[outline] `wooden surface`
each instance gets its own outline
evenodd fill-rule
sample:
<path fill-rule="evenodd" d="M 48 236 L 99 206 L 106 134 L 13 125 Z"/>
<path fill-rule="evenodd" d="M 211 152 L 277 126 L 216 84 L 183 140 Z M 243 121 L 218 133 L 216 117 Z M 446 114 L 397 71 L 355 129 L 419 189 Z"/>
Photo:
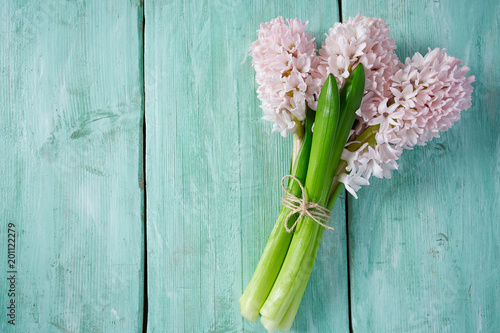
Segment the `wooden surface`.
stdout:
<path fill-rule="evenodd" d="M 403 153 L 399 169 L 391 180 L 373 180 L 372 184 L 359 192 L 359 201 L 349 197 L 349 240 L 352 323 L 354 332 L 500 332 L 500 118 L 499 114 L 500 72 L 499 68 L 500 52 L 500 1 L 454 0 L 398 2 L 396 1 L 359 1 L 343 3 L 343 18 L 361 13 L 383 17 L 390 23 L 398 48 L 397 53 L 401 60 L 418 52 L 427 52 L 427 47 L 441 47 L 468 64 L 476 78 L 471 109 L 462 114 L 462 119 L 449 131 L 425 146 Z"/>
<path fill-rule="evenodd" d="M 473 106 L 455 127 L 425 147 L 405 152 L 392 180 L 376 180 L 359 192 L 360 199 L 347 198 L 347 233 L 345 200 L 338 201 L 333 215 L 334 232 L 326 232 L 292 332 L 404 332 L 500 332 L 500 136 L 499 3 L 495 0 L 475 2 L 445 0 L 425 1 L 343 1 L 340 14 L 338 1 L 257 1 L 51 0 L 3 2 L 0 6 L 0 114 L 1 194 L 0 265 L 2 282 L 8 279 L 7 255 L 8 223 L 16 224 L 16 327 L 7 324 L 8 283 L 0 283 L 0 332 L 265 332 L 260 323 L 252 323 L 240 318 L 237 300 L 249 281 L 278 212 L 281 192 L 278 182 L 288 170 L 292 138 L 282 139 L 261 116 L 249 49 L 260 23 L 280 15 L 310 21 L 309 30 L 320 42 L 334 22 L 360 13 L 385 18 L 394 31 L 400 59 L 431 47 L 443 47 L 467 63 L 476 77 Z"/>
<path fill-rule="evenodd" d="M 260 23 L 281 15 L 312 21 L 309 30 L 317 37 L 338 19 L 337 3 L 318 1 L 290 6 L 288 2 L 259 2 L 250 6 L 245 1 L 150 1 L 145 4 L 146 141 L 147 220 L 148 244 L 148 291 L 149 297 L 148 332 L 265 332 L 260 324 L 247 321 L 240 316 L 238 300 L 251 277 L 279 211 L 281 192 L 279 181 L 288 171 L 292 137 L 285 140 L 271 130 L 270 124 L 260 120 L 262 113 L 255 93 L 256 87 L 249 49 Z M 327 234 L 295 327 L 295 331 L 323 332 L 348 330 L 347 270 L 344 208 L 341 200 L 335 212 L 336 232 Z M 326 9 L 318 12 L 317 6 Z"/>
<path fill-rule="evenodd" d="M 142 11 L 138 3 L 110 1 L 69 2 L 59 1 L 3 1 L 0 7 L 0 94 L 2 102 L 0 117 L 1 218 L 0 241 L 1 274 L 0 293 L 1 306 L 0 332 L 136 332 L 141 330 L 143 305 L 143 253 L 142 190 L 140 186 L 142 169 L 141 146 L 141 116 L 143 112 L 142 75 Z M 15 223 L 16 239 L 16 327 L 7 323 L 6 311 L 8 302 L 7 231 L 8 222 Z"/>

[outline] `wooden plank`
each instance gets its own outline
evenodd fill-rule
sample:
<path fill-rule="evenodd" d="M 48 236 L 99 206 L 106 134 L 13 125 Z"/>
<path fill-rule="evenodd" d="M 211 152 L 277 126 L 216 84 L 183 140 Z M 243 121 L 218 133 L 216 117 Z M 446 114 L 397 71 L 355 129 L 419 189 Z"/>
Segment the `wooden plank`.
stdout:
<path fill-rule="evenodd" d="M 139 332 L 142 326 L 143 260 L 142 191 L 140 185 L 142 169 L 141 134 L 141 116 L 143 107 L 142 78 L 142 10 L 138 1 L 4 1 L 0 8 L 0 94 L 2 102 L 0 129 L 1 178 L 0 189 L 2 194 L 0 242 L 1 282 L 0 332 Z M 14 223 L 16 236 L 15 291 L 16 316 L 15 327 L 7 323 L 6 310 L 10 298 L 7 293 L 7 231 L 7 223 Z"/>
<path fill-rule="evenodd" d="M 500 3 L 496 1 L 420 1 L 403 2 L 394 0 L 374 1 L 343 2 L 343 18 L 359 14 L 381 17 L 389 21 L 398 46 L 397 52 L 401 59 L 418 51 L 425 54 L 427 47 L 445 47 L 450 54 L 464 60 L 476 77 L 473 106 L 451 130 L 429 144 L 404 153 L 400 162 L 400 169 L 391 180 L 373 180 L 371 185 L 360 191 L 360 200 L 349 199 L 349 221 L 352 315 L 354 332 L 500 332 L 500 223 L 500 126 L 498 112 L 500 85 L 500 74 L 498 63 L 500 51 L 499 34 Z"/>
<path fill-rule="evenodd" d="M 149 299 L 148 332 L 264 332 L 262 325 L 245 321 L 239 314 L 238 299 L 249 281 L 277 216 L 281 194 L 279 181 L 288 171 L 292 137 L 285 140 L 271 130 L 270 124 L 260 120 L 262 113 L 255 93 L 256 87 L 249 49 L 260 23 L 281 15 L 310 21 L 310 31 L 322 41 L 324 32 L 338 20 L 337 3 L 326 1 L 296 2 L 282 1 L 277 2 L 259 1 L 249 3 L 242 1 L 149 1 L 145 2 L 146 151 L 148 260 L 148 291 Z M 327 233 L 293 330 L 313 332 L 348 332 L 348 322 L 345 217 L 343 211 L 343 201 L 339 201 L 335 213 L 335 232 Z"/>

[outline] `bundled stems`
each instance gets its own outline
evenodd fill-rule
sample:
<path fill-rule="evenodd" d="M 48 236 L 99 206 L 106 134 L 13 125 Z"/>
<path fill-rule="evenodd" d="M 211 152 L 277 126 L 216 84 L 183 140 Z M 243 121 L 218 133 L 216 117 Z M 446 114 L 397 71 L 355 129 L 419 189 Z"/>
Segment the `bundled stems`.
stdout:
<path fill-rule="evenodd" d="M 256 269 L 248 286 L 239 301 L 241 314 L 246 318 L 252 321 L 256 321 L 260 310 L 270 291 L 273 285 L 281 267 L 289 246 L 293 234 L 287 232 L 284 223 L 291 210 L 282 206 L 274 227 Z M 308 108 L 305 124 L 305 130 L 294 163 L 292 160 L 291 170 L 290 174 L 294 176 L 303 183 L 306 177 L 312 140 L 312 125 L 314 121 L 314 112 Z M 298 184 L 294 181 L 290 180 L 286 189 L 297 196 L 301 196 L 301 190 Z M 296 215 L 289 218 L 288 222 L 291 226 L 296 221 Z"/>
<path fill-rule="evenodd" d="M 308 266 L 313 264 L 315 241 L 318 233 L 319 225 L 311 217 L 307 216 L 301 218 L 298 224 L 279 275 L 268 297 L 261 310 L 262 317 L 261 321 L 268 331 L 273 331 L 278 326 L 290 305 L 300 286 L 302 281 L 308 277 Z M 326 206 L 334 174 L 328 172 L 330 168 L 329 162 L 334 145 L 335 136 L 339 119 L 339 93 L 335 78 L 330 74 L 324 84 L 318 101 L 312 146 L 305 186 L 307 200 L 318 204 L 322 206 Z"/>
<path fill-rule="evenodd" d="M 364 70 L 362 66 L 358 66 L 348 79 L 340 97 L 335 101 L 334 93 L 324 95 L 323 90 L 318 103 L 316 126 L 323 131 L 322 120 L 330 126 L 330 133 L 315 131 L 311 152 L 310 162 L 306 179 L 306 192 L 310 200 L 332 209 L 342 187 L 338 182 L 333 189 L 333 180 L 337 174 L 339 161 L 343 150 L 356 116 L 355 112 L 360 106 L 364 90 Z M 275 284 L 261 310 L 262 317 L 261 322 L 270 332 L 275 330 L 286 331 L 290 328 L 307 285 L 324 230 L 325 229 L 308 217 L 304 217 L 300 220 L 287 255 Z M 322 116 L 323 109 L 322 100 L 322 95 L 331 100 L 326 103 L 332 113 L 341 116 L 336 121 L 337 128 L 332 127 L 332 121 L 328 122 Z M 332 88 L 332 81 L 326 81 L 323 89 Z M 318 149 L 322 154 L 314 155 L 316 147 L 315 143 L 322 146 Z M 318 169 L 322 171 L 314 173 Z"/>
<path fill-rule="evenodd" d="M 296 294 L 279 325 L 278 325 L 276 329 L 281 332 L 287 332 L 290 330 L 298 310 L 312 271 L 314 260 L 313 260 L 308 268 L 308 276 L 302 282 Z M 327 208 L 331 210 L 333 207 L 340 193 L 343 188 L 343 184 L 338 184 L 333 193 L 334 193 L 329 203 Z M 324 232 L 324 228 L 321 228 L 319 236 L 314 248 L 314 259 L 317 253 L 321 242 L 322 234 Z"/>
<path fill-rule="evenodd" d="M 284 223 L 290 212 L 289 208 L 282 207 L 274 228 L 252 278 L 240 301 L 241 314 L 247 319 L 255 321 L 260 311 L 262 324 L 270 331 L 277 329 L 287 332 L 291 327 L 307 285 L 324 230 L 325 229 L 308 216 L 301 216 L 294 233 L 287 233 Z M 312 121 L 312 112 L 308 109 L 302 141 L 298 136 L 294 136 L 294 152 L 295 160 L 292 164 L 291 174 L 299 179 L 304 184 L 306 200 L 318 204 L 331 210 L 343 186 L 336 181 L 340 172 L 344 172 L 345 166 L 339 161 L 356 117 L 355 112 L 360 106 L 364 90 L 365 79 L 363 65 L 358 65 L 346 82 L 340 95 L 334 78 L 331 74 L 326 80 L 319 98 L 313 136 L 311 132 Z M 296 182 L 290 181 L 287 189 L 296 196 L 302 196 L 300 188 Z M 293 225 L 297 216 L 292 216 L 288 221 L 288 225 Z M 370 140 L 372 136 L 367 132 L 365 140 Z"/>

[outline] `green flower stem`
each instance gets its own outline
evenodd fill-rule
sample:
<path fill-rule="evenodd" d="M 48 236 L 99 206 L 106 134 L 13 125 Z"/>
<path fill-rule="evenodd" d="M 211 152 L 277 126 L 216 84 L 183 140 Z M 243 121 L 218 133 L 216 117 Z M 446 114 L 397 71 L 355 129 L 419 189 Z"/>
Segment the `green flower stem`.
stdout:
<path fill-rule="evenodd" d="M 310 265 L 309 276 L 303 280 L 298 290 L 296 295 L 282 320 L 276 329 L 281 332 L 287 332 L 290 330 L 294 320 L 304 293 L 307 286 L 313 265 Z M 360 148 L 366 143 L 370 146 L 375 146 L 376 142 L 375 139 L 375 135 L 378 131 L 380 125 L 376 125 L 368 128 L 357 138 L 356 142 L 348 147 L 348 151 L 355 151 Z M 336 176 L 332 185 L 331 193 L 329 203 L 327 207 L 328 209 L 332 210 L 337 199 L 340 193 L 343 188 L 343 184 L 338 182 L 338 176 L 345 171 L 347 165 L 347 161 L 341 160 L 337 168 Z M 314 261 L 321 241 L 324 228 L 321 229 L 316 241 L 314 255 Z M 364 148 L 368 150 L 368 147 Z"/>
<path fill-rule="evenodd" d="M 298 155 L 305 133 L 305 128 L 301 121 L 299 121 L 293 114 L 292 116 L 296 126 L 297 131 L 293 135 L 293 139 L 292 158 L 292 162 L 291 166 L 293 166 Z M 312 115 L 313 114 L 311 109 L 307 107 L 306 113 L 306 117 L 308 113 Z"/>
<path fill-rule="evenodd" d="M 282 269 L 273 289 L 261 310 L 261 322 L 268 332 L 272 332 L 277 329 L 298 292 L 304 280 L 308 279 L 309 275 L 309 267 L 312 267 L 314 257 L 315 241 L 319 225 L 309 218 L 307 218 L 298 223 L 303 226 L 305 225 L 309 227 L 305 232 L 309 237 L 302 236 L 300 238 L 296 236 L 297 230 L 290 246 L 289 253 L 295 253 L 302 250 L 302 256 L 299 258 L 287 256 L 284 261 Z M 291 276 L 287 273 L 291 271 Z"/>
<path fill-rule="evenodd" d="M 309 280 L 309 276 L 303 280 L 298 289 L 297 293 L 291 303 L 283 318 L 276 328 L 277 331 L 282 332 L 288 332 L 291 328 L 299 307 L 302 298 L 307 286 Z M 312 264 L 311 267 L 312 270 Z"/>
<path fill-rule="evenodd" d="M 279 325 L 277 326 L 277 330 L 281 332 L 288 332 L 291 328 L 307 285 L 310 277 L 310 276 L 303 280 L 297 292 L 297 293 Z M 341 160 L 337 168 L 336 176 L 332 185 L 330 200 L 327 208 L 332 210 L 337 199 L 340 193 L 343 188 L 343 184 L 338 182 L 338 176 L 345 171 L 347 165 L 347 161 Z M 379 125 L 375 125 L 370 127 L 361 134 L 356 143 L 349 146 L 347 150 L 354 151 L 362 147 L 363 144 L 368 143 L 368 146 L 374 146 L 376 142 L 374 144 L 375 135 L 378 131 Z M 315 245 L 315 257 L 321 241 L 322 235 L 322 231 L 321 230 Z M 313 265 L 308 273 L 311 274 Z"/>
<path fill-rule="evenodd" d="M 293 141 L 292 152 L 291 169 L 295 163 L 296 160 L 300 149 L 301 143 L 302 140 L 300 138 L 298 134 L 293 134 Z"/>
<path fill-rule="evenodd" d="M 308 269 L 308 276 L 302 281 L 300 286 L 293 300 L 285 314 L 282 320 L 277 327 L 277 331 L 284 332 L 288 332 L 291 328 L 300 305 L 302 298 L 307 286 L 313 266 L 314 260 L 311 260 Z M 328 209 L 332 209 L 339 195 L 343 188 L 343 184 L 339 184 L 335 189 L 333 197 L 328 204 Z M 313 255 L 314 259 L 315 259 L 320 245 L 324 228 L 321 228 L 320 233 L 314 247 Z"/>
<path fill-rule="evenodd" d="M 339 123 L 334 143 L 334 148 L 330 157 L 329 166 L 329 173 L 336 171 L 332 174 L 337 175 L 339 166 L 339 162 L 345 162 L 340 160 L 341 155 L 344 148 L 352 127 L 356 118 L 356 111 L 360 106 L 364 92 L 365 78 L 363 65 L 359 65 L 350 75 L 345 84 L 340 95 L 340 116 Z M 291 328 L 309 279 L 312 269 L 321 241 L 324 230 L 324 228 L 319 228 L 311 256 L 310 260 L 306 261 L 306 276 L 301 282 L 296 294 L 293 299 L 283 318 L 277 327 L 279 331 L 286 332 Z M 336 176 L 332 185 L 327 206 L 328 209 L 333 209 L 335 203 L 344 185 L 338 183 Z M 346 168 L 344 165 L 341 170 Z"/>
<path fill-rule="evenodd" d="M 349 77 L 339 98 L 339 105 L 330 104 L 339 109 L 338 127 L 333 131 L 333 127 L 328 128 L 331 132 L 324 132 L 321 113 L 327 111 L 326 107 L 329 103 L 322 104 L 322 98 L 332 98 L 333 94 L 323 94 L 326 86 L 331 83 L 326 81 L 318 102 L 317 118 L 313 140 L 309 169 L 306 180 L 306 193 L 312 197 L 307 199 L 323 206 L 333 206 L 335 200 L 340 192 L 340 186 L 336 186 L 333 199 L 330 193 L 342 152 L 356 117 L 355 112 L 360 106 L 364 91 L 365 78 L 363 66 L 358 66 Z M 270 332 L 279 327 L 284 329 L 291 326 L 309 278 L 324 230 L 324 228 L 308 217 L 304 217 L 299 221 L 297 229 L 290 245 L 289 250 L 275 284 L 261 310 L 262 317 L 261 322 Z M 314 154 L 316 147 L 321 154 L 317 160 Z M 309 187 L 310 183 L 314 185 L 313 189 L 318 192 L 311 191 Z M 315 131 L 317 127 L 321 128 L 319 132 Z M 314 174 L 313 170 L 322 170 Z M 333 137 L 328 136 L 332 131 Z"/>
<path fill-rule="evenodd" d="M 349 145 L 347 149 L 352 152 L 353 152 L 361 148 L 365 143 L 369 146 L 374 146 L 376 143 L 376 133 L 379 131 L 380 125 L 374 125 L 367 128 L 355 139 L 353 144 Z"/>
<path fill-rule="evenodd" d="M 364 92 L 365 80 L 365 74 L 363 65 L 359 64 L 350 75 L 347 79 L 340 94 L 340 117 L 333 148 L 329 164 L 330 172 L 336 171 L 338 165 L 343 151 L 356 118 L 356 110 L 358 110 L 361 105 Z"/>
<path fill-rule="evenodd" d="M 282 207 L 274 227 L 251 280 L 248 286 L 239 301 L 242 316 L 252 321 L 256 321 L 261 307 L 273 285 L 281 267 L 289 246 L 292 237 L 292 233 L 288 233 L 284 226 L 284 222 L 291 211 L 286 208 Z M 291 167 L 290 174 L 294 176 L 303 183 L 306 177 L 312 140 L 312 133 L 311 128 L 314 121 L 314 112 L 308 108 L 305 124 L 305 131 L 295 162 Z M 294 181 L 288 181 L 287 190 L 299 197 L 301 196 L 301 190 L 298 184 Z M 298 215 L 294 215 L 288 221 L 289 225 L 293 225 Z"/>
<path fill-rule="evenodd" d="M 335 78 L 331 74 L 325 82 L 319 97 L 310 158 L 305 185 L 307 200 L 323 206 L 327 205 L 331 186 L 336 168 L 329 172 L 331 168 L 330 162 L 339 120 L 339 93 Z M 261 323 L 271 332 L 278 326 L 290 305 L 298 290 L 302 281 L 308 277 L 308 268 L 314 258 L 314 245 L 320 226 L 308 216 L 301 218 L 298 224 L 282 267 L 273 287 L 260 311 L 262 315 Z"/>

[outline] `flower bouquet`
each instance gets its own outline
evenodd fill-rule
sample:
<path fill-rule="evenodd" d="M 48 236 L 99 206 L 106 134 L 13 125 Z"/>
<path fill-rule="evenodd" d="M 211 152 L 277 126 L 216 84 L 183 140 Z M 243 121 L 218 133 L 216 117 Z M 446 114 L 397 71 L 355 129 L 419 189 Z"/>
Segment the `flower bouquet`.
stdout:
<path fill-rule="evenodd" d="M 370 177 L 391 178 L 391 171 L 398 168 L 397 161 L 403 150 L 422 145 L 450 128 L 460 117 L 460 112 L 470 107 L 473 76 L 465 77 L 470 68 L 461 65 L 461 61 L 438 48 L 431 50 L 424 56 L 419 53 L 401 63 L 395 53 L 395 40 L 390 38 L 388 25 L 381 19 L 358 16 L 343 23 L 335 23 L 318 53 L 314 39 L 306 30 L 308 22 L 302 23 L 299 19 L 287 20 L 279 17 L 261 25 L 258 36 L 251 49 L 258 87 L 258 98 L 262 101 L 263 119 L 273 122 L 273 131 L 278 131 L 282 136 L 293 135 L 293 144 L 290 173 L 280 181 L 285 192 L 277 220 L 251 281 L 239 301 L 242 316 L 254 322 L 261 314 L 261 322 L 268 331 L 288 331 L 291 327 L 307 285 L 323 233 L 327 229 L 334 229 L 327 224 L 336 200 L 343 188 L 355 197 L 362 185 L 369 185 Z M 289 182 L 285 188 L 284 181 L 287 177 Z"/>

